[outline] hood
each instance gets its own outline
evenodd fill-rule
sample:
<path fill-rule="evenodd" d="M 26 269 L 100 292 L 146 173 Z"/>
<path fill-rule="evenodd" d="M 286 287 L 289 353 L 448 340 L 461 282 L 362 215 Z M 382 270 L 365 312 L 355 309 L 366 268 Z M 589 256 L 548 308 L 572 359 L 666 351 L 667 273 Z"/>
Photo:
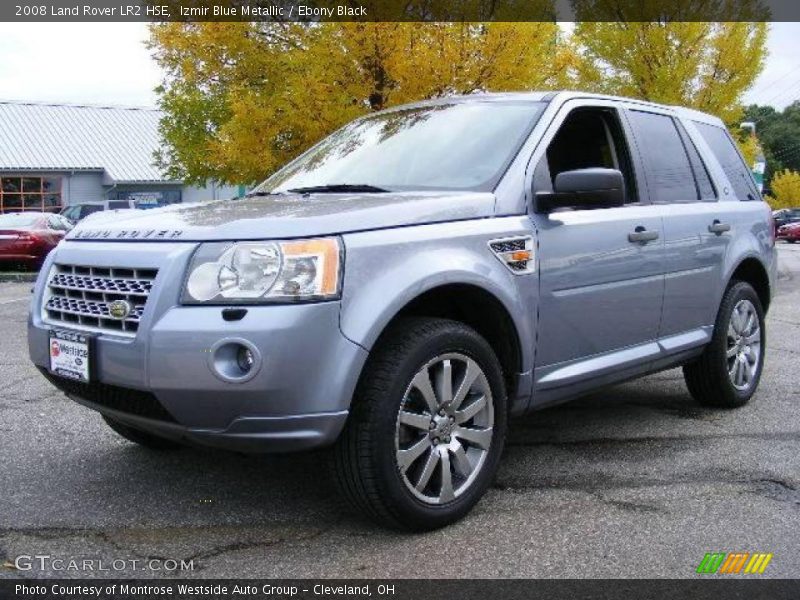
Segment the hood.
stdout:
<path fill-rule="evenodd" d="M 101 217 L 81 222 L 68 234 L 67 239 L 114 241 L 210 241 L 289 238 L 328 235 L 375 229 L 489 217 L 493 215 L 495 199 L 493 194 L 482 192 L 393 192 L 373 194 L 343 194 L 281 195 L 174 205 L 160 209 L 109 211 Z"/>

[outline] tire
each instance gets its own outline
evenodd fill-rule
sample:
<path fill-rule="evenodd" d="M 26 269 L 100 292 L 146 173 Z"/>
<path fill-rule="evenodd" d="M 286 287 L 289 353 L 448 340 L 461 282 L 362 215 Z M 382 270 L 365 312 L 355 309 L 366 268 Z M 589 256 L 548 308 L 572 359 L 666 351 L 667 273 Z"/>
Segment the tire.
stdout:
<path fill-rule="evenodd" d="M 152 450 L 165 451 L 178 449 L 182 446 L 177 443 L 128 426 L 110 417 L 103 415 L 103 419 L 110 428 L 118 434 L 129 441 Z"/>
<path fill-rule="evenodd" d="M 381 336 L 358 384 L 348 421 L 332 453 L 335 478 L 342 494 L 358 511 L 380 524 L 395 529 L 414 531 L 433 530 L 453 523 L 468 513 L 483 495 L 495 475 L 505 440 L 507 420 L 507 399 L 501 366 L 490 346 L 476 331 L 462 323 L 443 319 L 411 318 L 402 320 Z M 442 383 L 447 372 L 452 385 L 451 402 L 439 403 L 449 395 Z M 432 384 L 425 394 L 423 372 Z M 444 407 L 444 415 L 431 410 L 431 406 Z M 469 374 L 472 385 L 461 388 Z M 458 392 L 469 387 L 465 397 Z"/>
<path fill-rule="evenodd" d="M 746 405 L 757 389 L 762 372 L 766 347 L 766 334 L 763 309 L 758 296 L 750 283 L 732 280 L 723 297 L 715 325 L 712 339 L 699 359 L 683 367 L 685 381 L 692 396 L 700 405 L 722 408 L 734 408 Z M 739 317 L 733 317 L 735 308 L 740 316 L 746 308 L 753 319 L 752 327 L 748 316 L 742 317 L 746 320 L 743 324 Z M 741 371 L 735 366 L 737 362 L 741 363 Z"/>

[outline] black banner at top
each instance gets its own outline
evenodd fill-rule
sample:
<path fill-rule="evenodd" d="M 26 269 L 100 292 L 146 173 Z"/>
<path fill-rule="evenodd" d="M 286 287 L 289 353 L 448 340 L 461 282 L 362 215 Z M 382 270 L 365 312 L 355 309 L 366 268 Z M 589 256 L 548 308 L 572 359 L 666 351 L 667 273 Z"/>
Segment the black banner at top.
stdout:
<path fill-rule="evenodd" d="M 229 21 L 294 22 L 492 22 L 616 21 L 639 22 L 661 21 L 684 22 L 737 21 L 800 21 L 800 0 L 795 0 L 3 0 L 0 4 L 0 22 L 76 22 L 175 21 L 196 22 Z"/>

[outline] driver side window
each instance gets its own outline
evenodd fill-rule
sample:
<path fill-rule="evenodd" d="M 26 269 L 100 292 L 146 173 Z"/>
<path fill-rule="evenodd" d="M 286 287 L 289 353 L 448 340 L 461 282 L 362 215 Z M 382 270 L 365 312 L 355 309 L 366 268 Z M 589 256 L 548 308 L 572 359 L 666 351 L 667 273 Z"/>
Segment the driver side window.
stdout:
<path fill-rule="evenodd" d="M 638 201 L 629 152 L 617 111 L 610 108 L 589 108 L 576 108 L 566 118 L 534 171 L 534 184 L 536 192 L 553 192 L 556 175 L 568 171 L 595 168 L 615 169 L 622 172 L 625 186 L 624 193 L 626 204 Z"/>

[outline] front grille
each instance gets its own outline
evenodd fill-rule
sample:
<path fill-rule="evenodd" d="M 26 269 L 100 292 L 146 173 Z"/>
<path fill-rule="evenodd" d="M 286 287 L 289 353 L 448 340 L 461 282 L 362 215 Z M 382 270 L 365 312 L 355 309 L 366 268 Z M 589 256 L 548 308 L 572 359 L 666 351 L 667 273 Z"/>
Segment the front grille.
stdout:
<path fill-rule="evenodd" d="M 157 269 L 111 268 L 57 264 L 50 271 L 43 307 L 43 317 L 48 323 L 61 324 L 92 331 L 107 332 L 130 336 L 135 335 L 157 273 Z M 130 305 L 130 313 L 122 320 L 111 316 L 109 305 L 118 300 L 125 301 Z"/>
<path fill-rule="evenodd" d="M 89 384 L 56 376 L 45 369 L 39 368 L 43 375 L 54 385 L 59 389 L 69 395 L 78 397 L 88 402 L 124 413 L 160 421 L 175 423 L 175 419 L 158 400 L 154 394 L 148 392 L 115 386 L 98 382 Z"/>

